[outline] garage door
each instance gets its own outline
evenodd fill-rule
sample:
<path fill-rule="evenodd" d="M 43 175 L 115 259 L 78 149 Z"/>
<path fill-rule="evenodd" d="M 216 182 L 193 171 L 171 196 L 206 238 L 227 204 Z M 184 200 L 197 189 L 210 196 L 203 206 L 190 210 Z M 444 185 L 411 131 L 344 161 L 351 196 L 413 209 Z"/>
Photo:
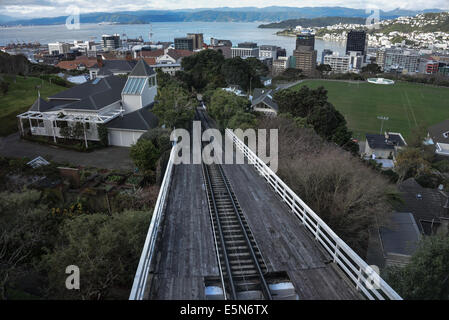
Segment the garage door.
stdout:
<path fill-rule="evenodd" d="M 142 134 L 144 132 L 118 130 L 114 130 L 108 129 L 109 135 L 109 145 L 117 146 L 130 147 L 131 145 L 136 143 L 138 139 Z"/>

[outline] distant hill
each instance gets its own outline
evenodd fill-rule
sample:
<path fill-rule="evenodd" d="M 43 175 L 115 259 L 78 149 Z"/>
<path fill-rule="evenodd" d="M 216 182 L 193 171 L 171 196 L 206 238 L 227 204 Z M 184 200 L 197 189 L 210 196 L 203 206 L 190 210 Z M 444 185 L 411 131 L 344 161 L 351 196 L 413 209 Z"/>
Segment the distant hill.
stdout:
<path fill-rule="evenodd" d="M 145 23 L 156 22 L 197 21 L 224 22 L 228 21 L 241 22 L 279 22 L 283 20 L 324 17 L 367 17 L 368 15 L 364 9 L 356 9 L 340 7 L 303 7 L 303 8 L 270 6 L 263 8 L 248 7 L 244 8 L 221 8 L 209 9 L 155 10 L 128 11 L 109 13 L 103 12 L 82 14 L 80 18 L 81 23 L 98 23 L 104 21 L 122 23 Z M 66 16 L 59 17 L 39 18 L 35 19 L 7 21 L 3 24 L 12 25 L 48 25 L 61 24 L 65 23 Z M 431 9 L 418 11 L 397 9 L 392 11 L 381 11 L 380 16 L 384 19 L 389 19 L 401 16 L 412 16 L 419 13 L 430 12 L 442 12 L 438 9 Z"/>
<path fill-rule="evenodd" d="M 264 24 L 257 26 L 260 28 L 276 28 L 280 29 L 295 28 L 296 26 L 309 27 L 323 27 L 331 25 L 340 24 L 338 23 L 347 24 L 364 24 L 367 18 L 353 17 L 321 17 L 319 18 L 315 18 L 307 19 L 309 18 L 291 19 L 274 23 Z"/>

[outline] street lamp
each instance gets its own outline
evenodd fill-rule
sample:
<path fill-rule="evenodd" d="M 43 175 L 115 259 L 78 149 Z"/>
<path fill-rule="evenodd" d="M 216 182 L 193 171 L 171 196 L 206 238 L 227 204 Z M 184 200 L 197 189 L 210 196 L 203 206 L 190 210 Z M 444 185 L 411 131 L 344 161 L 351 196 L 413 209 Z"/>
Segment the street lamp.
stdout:
<path fill-rule="evenodd" d="M 389 120 L 389 117 L 381 116 L 377 116 L 377 119 L 381 120 L 381 125 L 380 134 L 382 134 L 383 124 L 384 120 Z"/>

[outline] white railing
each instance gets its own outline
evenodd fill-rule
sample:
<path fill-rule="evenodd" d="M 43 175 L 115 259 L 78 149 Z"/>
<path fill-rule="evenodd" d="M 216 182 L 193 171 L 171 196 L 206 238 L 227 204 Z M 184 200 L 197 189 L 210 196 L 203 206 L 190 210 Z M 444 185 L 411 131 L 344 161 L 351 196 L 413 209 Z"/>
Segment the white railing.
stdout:
<path fill-rule="evenodd" d="M 167 197 L 169 190 L 173 169 L 173 159 L 177 149 L 174 145 L 171 150 L 170 156 L 155 206 L 145 242 L 135 276 L 129 299 L 132 300 L 143 300 L 145 292 L 145 290 L 152 261 L 160 223 L 162 218 Z"/>
<path fill-rule="evenodd" d="M 340 238 L 335 234 L 329 226 L 310 208 L 251 150 L 229 129 L 226 129 L 226 134 L 233 142 L 260 174 L 300 220 L 307 229 L 311 232 L 314 237 L 332 257 L 334 261 L 342 270 L 354 284 L 358 290 L 361 290 L 366 297 L 371 300 L 383 300 L 387 299 L 396 300 L 402 300 L 402 298 L 364 261 Z"/>

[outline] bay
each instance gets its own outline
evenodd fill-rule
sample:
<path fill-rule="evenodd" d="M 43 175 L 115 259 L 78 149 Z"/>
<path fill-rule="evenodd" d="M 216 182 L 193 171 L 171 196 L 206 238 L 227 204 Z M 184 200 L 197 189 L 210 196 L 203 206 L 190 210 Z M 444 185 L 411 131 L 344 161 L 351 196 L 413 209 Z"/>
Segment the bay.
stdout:
<path fill-rule="evenodd" d="M 9 27 L 0 29 L 0 45 L 5 45 L 14 42 L 39 42 L 44 45 L 51 42 L 62 41 L 73 42 L 73 40 L 94 40 L 100 42 L 102 34 L 108 34 L 119 33 L 122 37 L 124 33 L 129 38 L 135 38 L 142 36 L 145 41 L 149 41 L 149 33 L 152 32 L 152 41 L 172 41 L 176 37 L 182 37 L 189 33 L 203 33 L 205 42 L 210 44 L 210 38 L 224 39 L 231 40 L 234 45 L 247 41 L 255 42 L 259 45 L 275 45 L 287 49 L 287 55 L 292 55 L 295 45 L 295 37 L 277 36 L 275 33 L 280 29 L 263 29 L 257 28 L 260 22 L 156 22 L 151 24 L 131 24 L 129 25 L 81 24 L 79 30 L 70 30 L 64 25 L 41 26 Z M 345 42 L 333 42 L 316 39 L 315 44 L 315 48 L 318 52 L 318 60 L 321 60 L 321 53 L 323 49 L 330 49 L 341 54 L 345 53 Z"/>

